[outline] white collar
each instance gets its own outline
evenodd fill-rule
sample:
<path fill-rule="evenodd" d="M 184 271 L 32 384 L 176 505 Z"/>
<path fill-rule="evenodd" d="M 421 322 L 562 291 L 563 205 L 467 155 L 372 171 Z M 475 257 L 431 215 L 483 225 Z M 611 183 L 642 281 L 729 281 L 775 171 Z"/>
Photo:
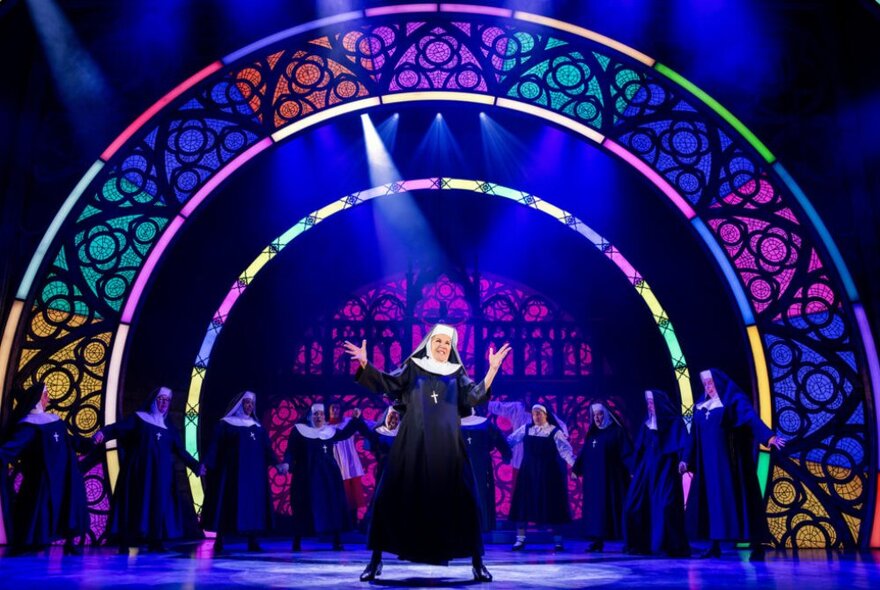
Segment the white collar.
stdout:
<path fill-rule="evenodd" d="M 44 411 L 36 412 L 32 411 L 19 421 L 22 423 L 27 423 L 37 425 L 43 425 L 61 420 L 56 414 L 43 412 Z"/>
<path fill-rule="evenodd" d="M 461 368 L 460 364 L 449 362 L 440 362 L 428 356 L 421 358 L 412 358 L 411 360 L 427 372 L 444 376 L 448 376 L 454 374 Z"/>
<path fill-rule="evenodd" d="M 721 400 L 717 395 L 715 398 L 708 397 L 703 401 L 697 404 L 695 408 L 699 410 L 709 411 L 721 407 L 724 405 Z"/>
<path fill-rule="evenodd" d="M 336 433 L 336 429 L 335 427 L 326 423 L 322 428 L 318 429 L 303 423 L 298 423 L 294 426 L 300 434 L 305 438 L 326 440 L 332 438 Z"/>
<path fill-rule="evenodd" d="M 155 414 L 139 411 L 135 414 L 145 422 L 163 429 L 167 429 L 165 422 L 165 417 L 160 414 Z"/>
<path fill-rule="evenodd" d="M 388 427 L 383 424 L 378 427 L 374 429 L 378 434 L 386 436 L 395 437 L 397 436 L 399 430 L 399 426 L 393 430 L 389 429 Z"/>
<path fill-rule="evenodd" d="M 230 415 L 223 418 L 221 420 L 233 426 L 240 427 L 250 427 L 255 425 L 260 427 L 260 424 L 250 416 L 242 417 Z"/>
<path fill-rule="evenodd" d="M 482 424 L 487 421 L 487 417 L 480 416 L 472 415 L 461 419 L 461 426 L 477 426 Z"/>

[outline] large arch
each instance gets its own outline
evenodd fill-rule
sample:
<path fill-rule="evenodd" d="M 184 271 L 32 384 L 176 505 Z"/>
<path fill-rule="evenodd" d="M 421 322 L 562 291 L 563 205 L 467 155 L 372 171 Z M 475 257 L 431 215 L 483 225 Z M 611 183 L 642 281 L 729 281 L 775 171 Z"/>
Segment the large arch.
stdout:
<path fill-rule="evenodd" d="M 202 386 L 208 372 L 212 351 L 223 328 L 239 299 L 264 267 L 295 239 L 332 216 L 377 198 L 405 194 L 411 191 L 433 191 L 458 190 L 480 195 L 501 197 L 546 214 L 591 242 L 623 274 L 625 279 L 636 291 L 651 314 L 666 345 L 679 393 L 683 414 L 688 414 L 693 402 L 689 367 L 671 321 L 644 276 L 638 272 L 616 247 L 577 217 L 536 195 L 501 185 L 479 180 L 441 177 L 397 181 L 343 196 L 299 220 L 281 235 L 271 241 L 239 275 L 212 316 L 193 366 L 188 392 L 185 437 L 187 448 L 197 456 Z M 200 478 L 190 470 L 188 474 L 194 500 L 199 507 L 202 503 L 204 493 Z M 767 468 L 766 454 L 762 453 L 760 477 L 762 489 L 766 486 Z M 114 465 L 110 470 L 110 477 L 114 478 L 118 468 Z M 114 417 L 107 416 L 105 421 L 110 422 Z"/>
<path fill-rule="evenodd" d="M 450 99 L 519 111 L 569 129 L 623 160 L 656 185 L 705 239 L 734 289 L 755 359 L 754 378 L 763 416 L 798 443 L 771 465 L 768 510 L 774 537 L 782 544 L 833 546 L 867 544 L 875 505 L 878 410 L 872 396 L 880 381 L 880 369 L 865 313 L 840 255 L 806 198 L 771 152 L 723 107 L 661 63 L 592 31 L 529 13 L 489 7 L 430 3 L 385 7 L 342 14 L 284 31 L 227 56 L 203 69 L 152 106 L 109 146 L 71 193 L 37 250 L 19 289 L 0 343 L 0 370 L 7 393 L 12 379 L 45 379 L 72 426 L 85 433 L 95 429 L 103 416 L 115 416 L 127 337 L 153 268 L 189 216 L 229 174 L 268 147 L 310 126 L 344 114 L 390 103 Z M 880 528 L 875 517 L 873 543 L 880 543 Z"/>

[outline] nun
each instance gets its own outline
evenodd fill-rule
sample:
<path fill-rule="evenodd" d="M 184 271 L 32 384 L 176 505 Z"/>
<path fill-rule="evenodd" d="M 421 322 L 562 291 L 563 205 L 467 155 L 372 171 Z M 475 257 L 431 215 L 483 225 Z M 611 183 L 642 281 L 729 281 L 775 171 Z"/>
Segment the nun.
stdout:
<path fill-rule="evenodd" d="M 308 423 L 296 423 L 290 433 L 282 469 L 289 469 L 292 475 L 291 488 L 291 501 L 294 535 L 291 549 L 296 552 L 301 551 L 301 541 L 303 537 L 331 535 L 333 550 L 343 551 L 340 534 L 352 528 L 341 473 L 333 453 L 334 444 L 349 438 L 361 427 L 360 410 L 356 408 L 353 412 L 354 418 L 343 428 L 338 430 L 326 422 L 325 407 L 323 403 L 314 403 L 309 410 Z"/>
<path fill-rule="evenodd" d="M 390 453 L 399 430 L 400 420 L 400 413 L 392 406 L 388 406 L 375 423 L 370 423 L 367 429 L 362 433 L 366 440 L 366 449 L 374 454 L 375 462 L 375 475 L 374 479 L 377 488 L 381 481 Z M 368 508 L 362 524 L 368 527 L 372 520 L 375 492 Z"/>
<path fill-rule="evenodd" d="M 659 390 L 649 390 L 645 392 L 647 416 L 639 429 L 634 447 L 635 457 L 634 475 L 624 503 L 624 527 L 625 551 L 634 554 L 664 553 L 671 557 L 685 557 L 690 555 L 690 548 L 685 530 L 683 489 L 678 467 L 689 441 L 686 427 L 679 410 L 666 393 Z"/>
<path fill-rule="evenodd" d="M 250 391 L 245 391 L 234 398 L 227 412 L 217 425 L 212 442 L 203 460 L 209 472 L 206 479 L 205 498 L 201 514 L 202 526 L 207 530 L 216 531 L 214 553 L 223 551 L 225 537 L 229 535 L 243 536 L 247 538 L 248 551 L 257 552 L 261 550 L 257 537 L 270 531 L 273 526 L 273 512 L 267 472 L 269 466 L 281 464 L 271 447 L 269 436 L 258 420 L 256 410 L 256 395 Z"/>
<path fill-rule="evenodd" d="M 122 554 L 128 553 L 129 547 L 146 544 L 148 549 L 159 552 L 165 551 L 164 541 L 184 536 L 183 517 L 187 501 L 176 491 L 173 457 L 177 456 L 190 470 L 202 477 L 207 471 L 186 449 L 178 432 L 167 420 L 172 398 L 172 389 L 163 386 L 152 392 L 145 401 L 143 409 L 123 420 L 100 429 L 92 438 L 98 445 L 118 438 L 121 451 L 121 466 L 111 504 L 110 531 Z"/>
<path fill-rule="evenodd" d="M 583 446 L 572 468 L 572 478 L 583 478 L 583 499 L 582 518 L 584 536 L 592 542 L 586 549 L 590 552 L 602 552 L 605 540 L 622 538 L 623 534 L 621 523 L 623 504 L 630 477 L 628 466 L 631 459 L 632 447 L 628 434 L 605 404 L 600 401 L 590 405 L 592 423 L 588 428 Z"/>
<path fill-rule="evenodd" d="M 686 511 L 687 525 L 691 538 L 708 539 L 712 543 L 700 557 L 721 557 L 720 542 L 748 540 L 751 545 L 750 561 L 764 560 L 763 544 L 770 539 L 763 501 L 756 473 L 757 442 L 778 449 L 784 448 L 785 442 L 763 423 L 751 403 L 748 395 L 723 372 L 715 368 L 699 373 L 706 394 L 695 406 L 691 430 L 691 443 L 679 467 L 680 472 L 691 471 L 694 475 L 689 494 Z"/>
<path fill-rule="evenodd" d="M 474 579 L 481 582 L 493 580 L 482 559 L 484 551 L 481 534 L 479 497 L 460 426 L 460 418 L 470 415 L 472 407 L 486 401 L 493 381 L 510 349 L 506 343 L 497 352 L 489 348 L 489 368 L 484 380 L 477 384 L 467 375 L 457 349 L 457 331 L 451 326 L 437 323 L 395 374 L 384 373 L 368 362 L 366 340 L 359 346 L 345 342 L 345 350 L 359 365 L 355 380 L 372 392 L 386 394 L 402 412 L 401 423 L 375 494 L 367 547 L 374 552 L 360 580 L 369 582 L 382 573 L 382 552 L 390 552 L 407 561 L 444 565 L 454 558 L 471 557 Z"/>
<path fill-rule="evenodd" d="M 364 435 L 367 440 L 367 448 L 373 453 L 376 463 L 375 481 L 379 482 L 382 477 L 390 452 L 399 430 L 400 420 L 400 413 L 392 406 L 388 406 L 379 419 Z"/>
<path fill-rule="evenodd" d="M 522 551 L 526 545 L 526 526 L 530 523 L 551 528 L 571 522 L 567 484 L 566 465 L 573 466 L 575 458 L 566 433 L 555 416 L 542 404 L 533 404 L 532 409 L 532 424 L 523 426 L 512 433 L 507 439 L 510 446 L 523 445 L 523 458 L 512 497 L 509 520 L 517 525 L 516 539 L 512 551 Z M 561 534 L 554 534 L 554 551 L 564 550 Z"/>
<path fill-rule="evenodd" d="M 495 474 L 492 454 L 493 450 L 498 452 L 503 463 L 509 464 L 512 457 L 512 451 L 505 437 L 497 426 L 485 416 L 478 415 L 474 407 L 471 415 L 461 420 L 462 434 L 466 443 L 467 453 L 474 471 L 475 479 L 479 496 L 482 527 L 483 533 L 496 529 L 496 511 Z"/>
<path fill-rule="evenodd" d="M 364 469 L 356 448 L 354 437 L 334 443 L 333 454 L 341 472 L 350 519 L 353 524 L 357 523 L 359 509 L 366 504 L 362 480 Z M 348 424 L 349 419 L 343 417 L 340 402 L 329 403 L 328 423 L 339 431 Z"/>
<path fill-rule="evenodd" d="M 19 390 L 11 421 L 13 430 L 10 437 L 0 448 L 0 467 L 5 473 L 7 464 L 18 461 L 22 477 L 20 488 L 12 503 L 11 542 L 13 552 L 18 553 L 45 548 L 55 540 L 64 539 L 64 555 L 79 555 L 80 551 L 74 541 L 76 537 L 84 536 L 89 523 L 85 489 L 75 450 L 84 452 L 89 445 L 86 441 L 69 434 L 66 423 L 56 414 L 45 411 L 49 406 L 49 392 L 43 383 L 35 383 L 30 388 Z"/>

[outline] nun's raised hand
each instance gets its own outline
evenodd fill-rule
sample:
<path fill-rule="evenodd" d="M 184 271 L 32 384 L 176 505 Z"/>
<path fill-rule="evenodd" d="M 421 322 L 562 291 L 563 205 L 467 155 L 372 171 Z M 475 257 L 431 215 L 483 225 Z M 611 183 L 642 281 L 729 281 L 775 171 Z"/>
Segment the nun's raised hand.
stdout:
<path fill-rule="evenodd" d="M 681 461 L 678 466 L 678 470 L 679 474 L 684 474 L 688 471 L 688 467 L 686 462 L 682 461 Z"/>
<path fill-rule="evenodd" d="M 359 347 L 346 340 L 344 343 L 345 352 L 349 354 L 352 358 L 352 360 L 358 361 L 363 368 L 367 363 L 367 341 L 363 339 L 361 347 Z"/>
<path fill-rule="evenodd" d="M 493 347 L 489 347 L 489 362 L 490 368 L 499 369 L 502 363 L 511 349 L 509 343 L 506 343 L 501 346 L 497 352 L 495 352 Z"/>
<path fill-rule="evenodd" d="M 774 447 L 778 450 L 780 450 L 784 447 L 786 443 L 785 439 L 782 438 L 776 435 L 772 435 L 768 441 L 767 446 Z"/>

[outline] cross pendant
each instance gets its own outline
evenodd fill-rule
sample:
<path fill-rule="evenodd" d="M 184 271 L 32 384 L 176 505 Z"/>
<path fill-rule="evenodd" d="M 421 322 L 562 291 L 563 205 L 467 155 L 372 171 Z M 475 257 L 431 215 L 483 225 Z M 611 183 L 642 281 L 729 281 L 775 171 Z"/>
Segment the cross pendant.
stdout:
<path fill-rule="evenodd" d="M 435 404 L 437 404 L 438 396 L 436 392 L 437 391 L 432 390 L 432 393 L 430 397 L 434 398 L 433 399 Z"/>
<path fill-rule="evenodd" d="M 469 436 L 467 439 L 469 445 L 472 444 L 472 438 Z"/>
<path fill-rule="evenodd" d="M 59 442 L 59 434 L 56 432 L 52 435 L 56 443 Z"/>
<path fill-rule="evenodd" d="M 251 432 L 250 435 L 251 439 L 254 440 L 256 439 L 255 433 Z"/>
<path fill-rule="evenodd" d="M 162 435 L 162 433 L 157 431 L 156 436 L 157 441 L 161 439 Z"/>
<path fill-rule="evenodd" d="M 325 454 L 327 453 L 327 446 L 325 443 L 322 447 Z"/>
<path fill-rule="evenodd" d="M 705 416 L 706 420 L 708 420 L 710 416 L 710 410 L 706 410 L 705 412 Z"/>
<path fill-rule="evenodd" d="M 597 443 L 597 441 L 595 438 L 592 442 L 592 447 L 595 448 Z"/>

